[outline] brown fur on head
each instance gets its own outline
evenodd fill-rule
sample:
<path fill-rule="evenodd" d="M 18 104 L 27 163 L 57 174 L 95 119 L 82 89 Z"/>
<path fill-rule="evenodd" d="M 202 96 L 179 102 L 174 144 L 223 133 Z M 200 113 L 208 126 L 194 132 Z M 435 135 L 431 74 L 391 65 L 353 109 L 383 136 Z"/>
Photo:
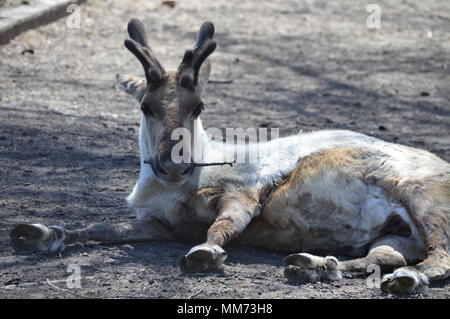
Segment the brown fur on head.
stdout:
<path fill-rule="evenodd" d="M 149 161 L 156 176 L 167 183 L 177 183 L 184 180 L 192 174 L 194 167 L 190 154 L 184 154 L 183 159 L 189 158 L 188 163 L 175 163 L 171 155 L 173 146 L 179 142 L 179 136 L 172 136 L 176 128 L 186 128 L 191 134 L 191 146 L 193 142 L 195 124 L 203 108 L 203 104 L 201 98 L 207 84 L 211 69 L 210 61 L 205 61 L 217 46 L 212 38 L 214 31 L 213 25 L 208 22 L 203 24 L 196 43 L 193 49 L 186 52 L 178 70 L 164 70 L 152 51 L 147 45 L 147 41 L 142 23 L 135 19 L 131 19 L 128 25 L 128 30 L 131 40 L 125 40 L 125 45 L 139 60 L 144 67 L 145 78 L 117 75 L 116 79 L 122 89 L 133 96 L 140 104 L 145 124 L 146 135 L 149 142 L 151 158 L 145 160 Z"/>

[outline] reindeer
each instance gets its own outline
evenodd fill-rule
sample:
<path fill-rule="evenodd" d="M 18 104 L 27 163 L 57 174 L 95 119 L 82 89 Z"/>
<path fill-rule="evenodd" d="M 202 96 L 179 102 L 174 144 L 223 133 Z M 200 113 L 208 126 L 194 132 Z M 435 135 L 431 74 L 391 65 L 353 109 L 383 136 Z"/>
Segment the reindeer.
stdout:
<path fill-rule="evenodd" d="M 140 161 L 140 176 L 127 201 L 136 211 L 138 217 L 130 222 L 115 224 L 96 223 L 82 229 L 70 230 L 60 226 L 47 226 L 40 224 L 18 224 L 10 232 L 11 245 L 17 252 L 61 251 L 68 245 L 90 241 L 109 243 L 166 240 L 190 241 L 198 244 L 180 258 L 179 267 L 185 273 L 214 271 L 222 268 L 227 255 L 222 246 L 229 243 L 260 247 L 292 253 L 284 259 L 284 273 L 288 280 L 302 283 L 329 280 L 340 280 L 344 272 L 365 272 L 370 265 L 377 264 L 384 274 L 380 289 L 390 293 L 413 293 L 425 290 L 430 281 L 450 277 L 449 245 L 450 241 L 450 164 L 426 151 L 391 143 L 351 131 L 331 130 L 304 133 L 257 144 L 262 153 L 255 162 L 213 166 L 208 163 L 222 163 L 227 155 L 250 150 L 212 140 L 203 128 L 199 117 L 204 107 L 202 97 L 208 82 L 211 68 L 208 57 L 216 48 L 213 23 L 203 23 L 193 49 L 186 51 L 178 70 L 165 70 L 149 47 L 143 25 L 139 20 L 131 19 L 128 25 L 129 38 L 124 43 L 144 67 L 145 78 L 116 75 L 118 85 L 138 101 L 142 112 L 139 135 Z M 183 155 L 192 161 L 174 161 L 171 150 L 181 141 L 171 134 L 179 127 L 192 133 L 190 151 L 183 149 Z M 341 261 L 331 255 L 349 256 L 354 259 Z"/>

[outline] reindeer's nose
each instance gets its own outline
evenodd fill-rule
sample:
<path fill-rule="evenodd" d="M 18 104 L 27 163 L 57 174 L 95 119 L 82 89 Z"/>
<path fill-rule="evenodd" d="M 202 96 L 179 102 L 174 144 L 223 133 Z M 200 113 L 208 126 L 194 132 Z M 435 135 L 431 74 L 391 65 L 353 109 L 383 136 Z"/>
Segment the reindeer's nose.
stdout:
<path fill-rule="evenodd" d="M 167 181 L 171 181 L 175 182 L 186 177 L 186 176 L 190 176 L 193 172 L 195 167 L 193 163 L 175 163 L 169 158 L 160 159 L 159 157 L 156 157 L 153 163 L 152 167 L 156 175 L 161 178 Z"/>
<path fill-rule="evenodd" d="M 180 176 L 189 175 L 192 173 L 194 166 L 192 163 L 174 163 L 170 161 L 166 161 L 168 162 L 162 162 L 161 165 L 163 170 L 167 172 L 168 177 L 170 180 L 172 176 L 173 179 L 178 179 Z"/>

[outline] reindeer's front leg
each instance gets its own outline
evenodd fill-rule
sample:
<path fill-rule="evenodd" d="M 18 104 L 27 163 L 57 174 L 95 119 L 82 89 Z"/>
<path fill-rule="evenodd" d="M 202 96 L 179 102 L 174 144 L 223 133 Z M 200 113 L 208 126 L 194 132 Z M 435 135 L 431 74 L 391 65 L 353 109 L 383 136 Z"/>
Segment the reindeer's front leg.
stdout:
<path fill-rule="evenodd" d="M 82 229 L 74 230 L 68 230 L 61 226 L 47 226 L 40 224 L 20 224 L 15 226 L 10 233 L 11 244 L 15 251 L 21 253 L 28 253 L 48 251 L 53 252 L 63 251 L 67 245 L 78 243 L 84 243 L 90 241 L 94 241 L 104 243 L 120 243 L 144 241 L 149 241 L 157 239 L 169 239 L 165 237 L 166 233 L 156 220 L 138 220 L 117 224 L 96 223 Z"/>
<path fill-rule="evenodd" d="M 219 212 L 217 218 L 209 229 L 207 235 L 207 242 L 192 248 L 187 255 L 183 256 L 180 261 L 180 267 L 181 271 L 187 273 L 213 271 L 221 268 L 227 255 L 222 246 L 238 235 L 243 232 L 252 219 L 259 214 L 259 204 L 258 200 L 248 193 L 240 192 L 236 194 L 225 194 L 219 204 Z"/>

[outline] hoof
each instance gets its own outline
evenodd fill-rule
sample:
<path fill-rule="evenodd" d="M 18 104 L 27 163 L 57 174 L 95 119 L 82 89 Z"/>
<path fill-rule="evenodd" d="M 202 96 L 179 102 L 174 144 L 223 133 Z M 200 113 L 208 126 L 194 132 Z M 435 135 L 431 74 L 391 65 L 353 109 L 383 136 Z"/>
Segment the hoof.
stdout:
<path fill-rule="evenodd" d="M 338 269 L 338 260 L 334 257 L 329 256 L 325 257 L 320 257 L 305 253 L 298 254 L 292 254 L 286 257 L 284 260 L 285 267 L 284 274 L 288 281 L 296 283 L 311 283 L 324 280 L 336 281 L 342 279 L 341 273 Z"/>
<path fill-rule="evenodd" d="M 211 246 L 203 244 L 194 247 L 189 251 L 187 255 L 181 257 L 179 264 L 180 270 L 184 273 L 194 273 L 216 271 L 221 270 L 223 266 L 223 263 L 227 256 L 226 252 L 219 246 Z"/>
<path fill-rule="evenodd" d="M 64 242 L 65 236 L 65 232 L 64 228 L 56 226 L 49 227 L 39 224 L 18 224 L 10 231 L 10 237 L 11 245 L 17 253 L 28 253 L 48 251 L 54 252 L 61 251 L 65 248 Z"/>
<path fill-rule="evenodd" d="M 397 269 L 394 273 L 383 276 L 380 286 L 381 290 L 386 293 L 397 294 L 401 294 L 424 293 L 427 288 L 429 283 L 427 277 L 422 273 L 414 269 L 410 269 L 405 267 Z"/>

